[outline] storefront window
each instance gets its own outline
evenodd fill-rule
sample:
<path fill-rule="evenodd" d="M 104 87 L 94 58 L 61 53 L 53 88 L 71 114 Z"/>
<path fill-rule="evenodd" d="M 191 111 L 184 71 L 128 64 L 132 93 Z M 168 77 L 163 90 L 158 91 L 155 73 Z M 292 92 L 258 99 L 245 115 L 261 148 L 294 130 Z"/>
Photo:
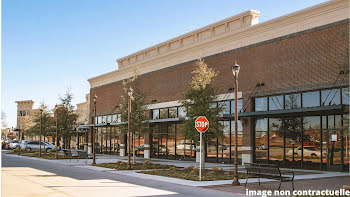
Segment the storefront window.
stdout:
<path fill-rule="evenodd" d="M 185 149 L 188 148 L 188 145 L 185 144 L 185 139 L 183 135 L 184 124 L 177 124 L 176 127 L 176 151 L 177 159 L 184 159 Z"/>
<path fill-rule="evenodd" d="M 328 129 L 337 129 L 341 128 L 341 116 L 339 115 L 329 115 L 328 118 Z"/>
<path fill-rule="evenodd" d="M 288 94 L 290 95 L 285 95 L 285 109 L 294 109 L 301 108 L 301 98 L 300 94 Z"/>
<path fill-rule="evenodd" d="M 159 119 L 159 109 L 156 109 L 152 111 L 152 115 L 154 121 L 155 120 Z"/>
<path fill-rule="evenodd" d="M 255 135 L 255 155 L 256 159 L 258 162 L 267 163 L 268 157 L 268 133 L 266 132 L 256 132 Z"/>
<path fill-rule="evenodd" d="M 232 100 L 231 103 L 231 114 L 234 114 L 235 112 L 235 100 Z M 242 103 L 242 99 L 238 99 L 238 113 L 240 113 L 242 109 L 242 105 L 243 107 Z"/>
<path fill-rule="evenodd" d="M 262 118 L 264 119 L 257 119 L 256 121 L 255 130 L 258 131 L 266 131 L 268 130 L 267 123 L 267 118 Z"/>
<path fill-rule="evenodd" d="M 283 136 L 282 119 L 278 118 L 269 118 L 269 158 L 271 163 L 279 164 L 279 162 L 283 160 L 284 153 L 283 146 Z"/>
<path fill-rule="evenodd" d="M 304 131 L 305 130 L 311 130 L 320 129 L 320 116 L 306 116 L 308 117 L 304 117 L 303 122 Z"/>
<path fill-rule="evenodd" d="M 144 139 L 143 135 L 137 135 L 137 137 L 135 139 L 136 149 L 137 153 L 135 154 L 142 155 L 144 154 Z"/>
<path fill-rule="evenodd" d="M 321 154 L 321 133 L 320 116 L 308 116 L 303 118 L 303 125 L 304 129 L 303 136 L 303 156 L 304 166 L 307 168 L 319 168 L 321 160 L 322 155 Z"/>
<path fill-rule="evenodd" d="M 342 88 L 342 104 L 350 105 L 349 104 L 349 87 L 345 88 Z"/>
<path fill-rule="evenodd" d="M 107 124 L 108 123 L 111 123 L 112 117 L 112 115 L 108 115 L 106 119 Z"/>
<path fill-rule="evenodd" d="M 230 101 L 222 101 L 224 102 L 219 102 L 218 104 L 222 109 L 219 113 L 219 115 L 228 114 L 230 113 Z"/>
<path fill-rule="evenodd" d="M 170 159 L 174 159 L 175 153 L 175 126 L 177 125 L 173 124 L 168 124 L 168 138 L 167 142 L 168 154 L 168 158 Z"/>
<path fill-rule="evenodd" d="M 267 97 L 262 97 L 260 98 L 255 98 L 255 111 L 267 111 Z"/>
<path fill-rule="evenodd" d="M 168 117 L 168 109 L 166 108 L 164 109 L 160 109 L 160 119 L 167 119 Z"/>
<path fill-rule="evenodd" d="M 185 108 L 183 107 L 178 107 L 178 114 L 179 118 L 185 118 L 186 116 Z"/>
<path fill-rule="evenodd" d="M 243 134 L 243 127 L 241 121 L 242 120 L 238 120 L 237 128 L 238 134 Z M 231 132 L 232 130 L 234 135 L 235 127 L 235 121 L 231 121 Z"/>
<path fill-rule="evenodd" d="M 325 90 L 321 91 L 322 106 L 332 105 L 336 105 L 340 104 L 340 90 L 338 89 L 332 89 L 330 90 Z"/>
<path fill-rule="evenodd" d="M 308 92 L 302 93 L 303 105 L 303 107 L 311 107 L 320 106 L 320 95 L 319 91 L 315 91 L 313 92 Z"/>
<path fill-rule="evenodd" d="M 269 97 L 269 110 L 279 110 L 283 109 L 283 97 L 282 95 L 280 96 L 273 96 Z"/>
<path fill-rule="evenodd" d="M 113 123 L 117 123 L 118 119 L 118 114 L 114 114 L 113 116 L 112 114 L 112 121 Z"/>
<path fill-rule="evenodd" d="M 269 130 L 272 131 L 278 131 L 283 130 L 282 125 L 282 118 L 269 118 Z"/>
<path fill-rule="evenodd" d="M 218 150 L 219 154 L 219 158 L 224 159 L 226 159 L 222 161 L 227 161 L 225 160 L 229 158 L 230 148 L 230 121 L 220 121 L 223 126 L 223 135 L 219 140 L 219 145 Z"/>
<path fill-rule="evenodd" d="M 255 153 L 256 161 L 259 162 L 267 163 L 268 155 L 268 124 L 267 118 L 262 118 L 264 119 L 257 119 L 255 122 L 255 132 L 256 130 L 255 137 Z"/>
<path fill-rule="evenodd" d="M 171 107 L 173 108 L 169 108 L 169 118 L 177 118 L 177 107 Z"/>

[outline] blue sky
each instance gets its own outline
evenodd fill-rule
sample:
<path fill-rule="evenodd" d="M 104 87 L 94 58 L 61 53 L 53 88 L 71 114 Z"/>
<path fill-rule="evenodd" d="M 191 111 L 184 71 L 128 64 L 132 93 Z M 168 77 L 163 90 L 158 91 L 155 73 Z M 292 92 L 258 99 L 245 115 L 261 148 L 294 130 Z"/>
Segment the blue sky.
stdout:
<path fill-rule="evenodd" d="M 324 2 L 324 0 L 297 0 L 291 1 L 271 0 L 267 1 L 255 0 L 246 1 L 242 0 L 172 0 L 145 0 L 131 1 L 109 0 L 2 0 L 2 43 L 1 110 L 6 113 L 9 126 L 16 126 L 16 100 L 34 100 L 37 107 L 42 101 L 52 109 L 58 101 L 59 95 L 63 95 L 69 87 L 74 96 L 73 105 L 85 101 L 85 94 L 89 92 L 89 83 L 86 79 L 118 69 L 116 60 L 129 54 L 217 21 L 250 9 L 262 11 L 258 22 L 264 21 Z"/>

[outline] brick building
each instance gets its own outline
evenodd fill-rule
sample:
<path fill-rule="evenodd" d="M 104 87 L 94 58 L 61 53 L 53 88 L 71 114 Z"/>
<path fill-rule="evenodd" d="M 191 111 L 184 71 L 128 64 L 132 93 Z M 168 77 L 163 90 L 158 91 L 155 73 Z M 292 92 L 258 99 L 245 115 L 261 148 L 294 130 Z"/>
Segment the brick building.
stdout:
<path fill-rule="evenodd" d="M 259 11 L 250 10 L 174 38 L 117 60 L 119 69 L 90 79 L 90 101 L 94 95 L 98 95 L 97 110 L 97 152 L 125 155 L 126 136 L 121 134 L 117 125 L 121 123 L 120 113 L 115 106 L 119 104 L 122 91 L 122 80 L 129 78 L 136 66 L 141 67 L 140 88 L 145 93 L 150 115 L 150 130 L 143 135 L 136 137 L 137 154 L 148 157 L 188 160 L 195 159 L 195 144 L 182 136 L 182 122 L 186 116 L 179 101 L 189 86 L 194 63 L 198 58 L 202 58 L 209 66 L 220 73 L 214 80 L 213 86 L 218 95 L 218 104 L 225 106 L 225 110 L 221 114 L 224 127 L 224 137 L 207 143 L 206 160 L 214 162 L 233 163 L 234 147 L 234 94 L 232 90 L 234 82 L 231 67 L 235 61 L 240 65 L 238 98 L 239 104 L 239 133 L 238 139 L 239 163 L 250 162 L 274 163 L 286 167 L 332 170 L 346 170 L 349 165 L 349 134 L 344 128 L 348 115 L 345 109 L 349 103 L 348 95 L 349 37 L 349 0 L 337 0 L 327 2 L 258 24 Z M 92 119 L 93 102 L 90 102 L 90 123 Z M 91 134 L 87 141 L 91 147 Z"/>

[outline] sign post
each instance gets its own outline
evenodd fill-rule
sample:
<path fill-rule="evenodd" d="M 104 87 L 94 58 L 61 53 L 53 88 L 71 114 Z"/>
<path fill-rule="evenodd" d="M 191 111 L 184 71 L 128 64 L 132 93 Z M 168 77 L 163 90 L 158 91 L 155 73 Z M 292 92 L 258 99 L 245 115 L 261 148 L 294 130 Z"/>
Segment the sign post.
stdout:
<path fill-rule="evenodd" d="M 195 123 L 195 127 L 200 134 L 200 164 L 199 177 L 199 181 L 201 181 L 202 167 L 202 133 L 206 131 L 209 127 L 209 122 L 205 116 L 200 116 L 196 119 Z"/>

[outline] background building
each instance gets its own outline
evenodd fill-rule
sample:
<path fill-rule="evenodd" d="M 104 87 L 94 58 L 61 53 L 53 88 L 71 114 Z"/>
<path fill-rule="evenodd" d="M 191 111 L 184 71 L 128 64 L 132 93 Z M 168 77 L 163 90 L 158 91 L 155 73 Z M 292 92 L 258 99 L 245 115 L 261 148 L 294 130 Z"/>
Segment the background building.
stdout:
<path fill-rule="evenodd" d="M 39 109 L 33 109 L 34 103 L 34 101 L 30 100 L 25 100 L 23 101 L 15 101 L 16 104 L 17 102 L 17 125 L 16 130 L 18 133 L 18 139 L 24 139 L 24 131 L 25 131 L 32 127 L 33 125 L 32 121 L 33 121 L 33 114 L 39 111 Z"/>
<path fill-rule="evenodd" d="M 220 72 L 213 84 L 219 98 L 217 104 L 224 105 L 225 109 L 221 114 L 225 137 L 208 142 L 206 149 L 206 156 L 208 161 L 233 163 L 234 147 L 234 138 L 233 79 L 231 67 L 236 60 L 241 67 L 239 78 L 239 134 L 238 138 L 239 162 L 253 162 L 274 163 L 286 167 L 338 170 L 348 169 L 349 161 L 348 134 L 343 121 L 348 118 L 346 108 L 349 103 L 348 96 L 349 36 L 349 0 L 337 0 L 324 3 L 258 24 L 259 11 L 251 10 L 247 11 L 169 40 L 117 60 L 119 69 L 90 79 L 90 101 L 95 94 L 99 97 L 97 105 L 97 139 L 99 152 L 125 155 L 126 136 L 120 132 L 117 125 L 121 123 L 120 113 L 115 106 L 120 104 L 120 97 L 122 93 L 122 81 L 132 76 L 133 71 L 136 66 L 140 67 L 141 75 L 140 89 L 145 93 L 150 115 L 149 131 L 144 135 L 136 137 L 137 153 L 147 158 L 152 157 L 174 159 L 194 159 L 195 155 L 194 145 L 182 136 L 182 121 L 185 115 L 179 101 L 188 87 L 194 62 L 201 57 L 208 65 Z M 92 119 L 93 103 L 90 102 L 90 124 Z"/>
<path fill-rule="evenodd" d="M 89 116 L 90 108 L 90 95 L 88 94 L 86 94 L 86 101 L 81 103 L 77 104 L 77 108 L 76 112 L 78 115 L 78 117 L 77 122 L 79 126 L 77 128 L 78 133 L 77 140 L 77 148 L 82 149 L 87 151 L 88 147 L 88 128 L 90 127 L 85 126 L 89 124 L 89 120 L 90 114 Z"/>

